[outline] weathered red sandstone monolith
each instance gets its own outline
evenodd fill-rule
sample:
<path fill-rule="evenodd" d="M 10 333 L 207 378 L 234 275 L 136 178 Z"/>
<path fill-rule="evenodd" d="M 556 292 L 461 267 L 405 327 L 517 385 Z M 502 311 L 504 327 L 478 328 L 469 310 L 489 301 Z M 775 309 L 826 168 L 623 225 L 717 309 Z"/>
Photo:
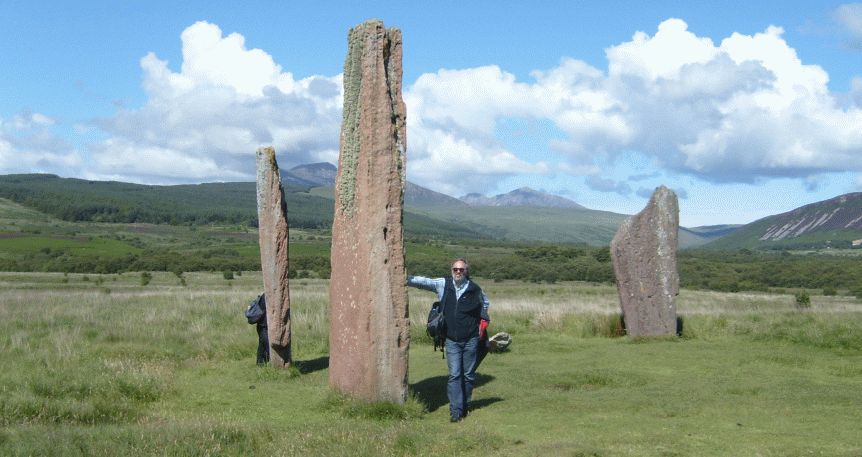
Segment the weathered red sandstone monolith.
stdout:
<path fill-rule="evenodd" d="M 288 267 L 288 232 L 287 209 L 278 166 L 275 155 L 275 150 L 271 147 L 258 148 L 256 153 L 257 175 L 257 197 L 259 240 L 262 271 L 266 301 L 268 332 L 270 347 L 270 359 L 273 366 L 287 368 L 291 363 L 291 333 Z"/>
<path fill-rule="evenodd" d="M 644 210 L 626 220 L 619 228 L 611 243 L 611 253 L 623 317 L 627 334 L 634 337 L 645 336 L 674 335 L 677 330 L 677 322 L 675 298 L 678 294 L 679 282 L 677 258 L 679 216 L 677 197 L 671 189 L 661 186 L 656 189 Z"/>
<path fill-rule="evenodd" d="M 403 241 L 402 211 L 405 180 L 406 112 L 401 93 L 402 69 L 402 44 L 400 31 L 394 28 L 386 29 L 381 21 L 368 21 L 350 30 L 344 72 L 344 102 L 339 163 L 335 191 L 335 208 L 332 232 L 330 300 L 330 385 L 337 390 L 365 400 L 402 403 L 406 400 L 409 335 L 409 326 Z"/>

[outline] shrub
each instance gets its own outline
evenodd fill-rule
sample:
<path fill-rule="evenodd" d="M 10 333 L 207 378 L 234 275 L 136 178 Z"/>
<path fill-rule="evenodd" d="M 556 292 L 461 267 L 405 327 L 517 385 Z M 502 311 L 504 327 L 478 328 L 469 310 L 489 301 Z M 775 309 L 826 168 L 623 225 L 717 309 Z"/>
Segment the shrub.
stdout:
<path fill-rule="evenodd" d="M 149 272 L 147 272 L 146 271 L 141 273 L 141 275 L 140 282 L 141 286 L 147 286 L 150 282 L 152 278 L 152 274 Z"/>
<path fill-rule="evenodd" d="M 837 292 L 835 288 L 831 287 L 824 287 L 822 293 L 825 296 L 836 296 Z"/>
<path fill-rule="evenodd" d="M 602 262 L 610 262 L 611 258 L 610 251 L 610 247 L 606 247 L 597 250 L 593 252 L 593 256 L 597 261 Z"/>
<path fill-rule="evenodd" d="M 809 294 L 805 290 L 795 293 L 795 302 L 797 309 L 807 309 L 811 307 L 810 298 Z"/>
<path fill-rule="evenodd" d="M 232 271 L 226 270 L 224 271 L 223 272 L 223 278 L 226 280 L 232 280 L 234 279 L 234 275 Z"/>

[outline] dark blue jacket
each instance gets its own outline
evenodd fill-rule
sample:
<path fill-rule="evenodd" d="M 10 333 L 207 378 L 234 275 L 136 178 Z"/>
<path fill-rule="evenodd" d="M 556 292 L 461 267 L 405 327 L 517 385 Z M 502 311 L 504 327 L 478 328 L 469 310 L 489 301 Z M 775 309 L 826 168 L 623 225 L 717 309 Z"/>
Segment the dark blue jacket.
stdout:
<path fill-rule="evenodd" d="M 451 277 L 446 277 L 445 287 L 443 297 L 444 312 L 447 328 L 447 338 L 457 342 L 463 342 L 479 335 L 479 324 L 482 308 L 482 290 L 472 279 L 459 299 L 456 299 L 454 282 Z"/>

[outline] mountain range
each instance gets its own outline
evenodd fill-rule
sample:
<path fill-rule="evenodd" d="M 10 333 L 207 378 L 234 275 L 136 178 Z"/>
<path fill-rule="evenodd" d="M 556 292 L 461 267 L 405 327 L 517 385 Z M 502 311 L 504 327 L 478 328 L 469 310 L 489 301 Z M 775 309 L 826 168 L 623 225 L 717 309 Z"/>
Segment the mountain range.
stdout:
<path fill-rule="evenodd" d="M 444 220 L 496 238 L 561 242 L 582 242 L 590 244 L 607 244 L 615 233 L 619 225 L 629 215 L 588 209 L 572 200 L 525 187 L 491 197 L 473 193 L 457 198 L 433 191 L 408 181 L 405 190 L 405 210 L 410 215 L 421 215 L 432 220 Z M 300 165 L 281 172 L 283 182 L 291 186 L 304 187 L 315 195 L 330 199 L 338 168 L 329 162 L 317 163 Z M 718 226 L 690 229 L 681 227 L 679 239 L 681 247 L 692 247 L 701 245 L 733 231 L 737 226 Z"/>
<path fill-rule="evenodd" d="M 587 209 L 572 200 L 557 196 L 534 190 L 528 187 L 522 187 L 505 194 L 499 194 L 493 197 L 487 197 L 480 194 L 473 193 L 460 197 L 460 200 L 471 206 L 526 206 L 560 208 L 566 208 Z"/>
<path fill-rule="evenodd" d="M 227 223 L 252 224 L 256 222 L 255 183 L 207 183 L 194 185 L 154 186 L 115 182 L 91 181 L 40 174 L 0 175 L 0 197 L 68 221 L 125 222 L 145 222 L 178 224 Z M 522 188 L 492 197 L 470 194 L 456 198 L 408 182 L 405 191 L 404 235 L 426 239 L 479 238 L 607 245 L 622 222 L 628 215 L 586 208 L 572 200 L 527 188 Z M 851 193 L 801 207 L 789 212 L 764 218 L 746 225 L 722 225 L 688 228 L 680 226 L 679 243 L 681 248 L 700 246 L 722 249 L 805 249 L 829 247 L 849 247 L 862 239 L 862 193 Z M 317 163 L 297 166 L 281 172 L 285 188 L 291 228 L 327 228 L 331 225 L 333 210 L 333 190 L 337 169 L 331 163 Z"/>
<path fill-rule="evenodd" d="M 535 207 L 587 209 L 581 205 L 569 199 L 524 187 L 492 197 L 487 197 L 476 193 L 472 193 L 456 198 L 419 186 L 408 181 L 405 191 L 405 205 L 410 206 L 418 206 L 422 207 L 435 206 L 473 207 L 482 206 L 524 206 Z M 327 162 L 322 162 L 297 166 L 281 173 L 283 182 L 300 187 L 330 187 L 334 186 L 337 170 L 336 166 Z"/>

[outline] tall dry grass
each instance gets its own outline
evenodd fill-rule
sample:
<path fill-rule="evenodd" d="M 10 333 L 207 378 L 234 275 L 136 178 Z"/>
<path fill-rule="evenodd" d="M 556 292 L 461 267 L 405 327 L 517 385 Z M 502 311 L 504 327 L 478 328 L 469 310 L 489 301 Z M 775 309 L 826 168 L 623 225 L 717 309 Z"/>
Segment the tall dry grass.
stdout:
<path fill-rule="evenodd" d="M 434 295 L 409 288 L 412 325 L 411 388 L 420 393 L 405 409 L 376 406 L 369 408 L 328 395 L 326 364 L 328 352 L 328 280 L 298 279 L 290 282 L 295 357 L 305 365 L 294 373 L 254 366 L 256 332 L 244 321 L 243 310 L 261 290 L 261 274 L 249 271 L 225 281 L 221 273 L 185 273 L 186 286 L 172 273 L 154 272 L 148 286 L 140 285 L 140 274 L 98 275 L 0 273 L 0 455 L 421 455 L 466 453 L 485 456 L 490 448 L 502 455 L 566 454 L 655 455 L 658 444 L 670 443 L 684 455 L 734 455 L 727 442 L 742 446 L 738 455 L 784 455 L 800 443 L 846 451 L 845 444 L 859 411 L 844 404 L 853 397 L 861 372 L 856 363 L 862 350 L 862 310 L 855 298 L 812 295 L 810 310 L 797 310 L 792 295 L 740 294 L 682 291 L 677 304 L 686 326 L 681 340 L 631 345 L 623 338 L 611 339 L 619 313 L 615 287 L 606 284 L 493 282 L 477 279 L 491 297 L 492 331 L 508 331 L 515 337 L 511 352 L 494 355 L 483 367 L 484 376 L 476 394 L 482 406 L 461 429 L 437 427 L 445 420 L 445 365 L 426 343 L 423 322 Z M 739 429 L 738 420 L 770 436 L 802 436 L 793 443 L 766 446 L 758 433 Z M 620 446 L 620 432 L 645 437 Z M 793 420 L 774 425 L 790 404 Z M 818 439 L 825 433 L 837 434 L 836 440 Z M 684 389 L 679 389 L 679 375 L 686 378 Z M 687 437 L 707 429 L 696 441 Z"/>

